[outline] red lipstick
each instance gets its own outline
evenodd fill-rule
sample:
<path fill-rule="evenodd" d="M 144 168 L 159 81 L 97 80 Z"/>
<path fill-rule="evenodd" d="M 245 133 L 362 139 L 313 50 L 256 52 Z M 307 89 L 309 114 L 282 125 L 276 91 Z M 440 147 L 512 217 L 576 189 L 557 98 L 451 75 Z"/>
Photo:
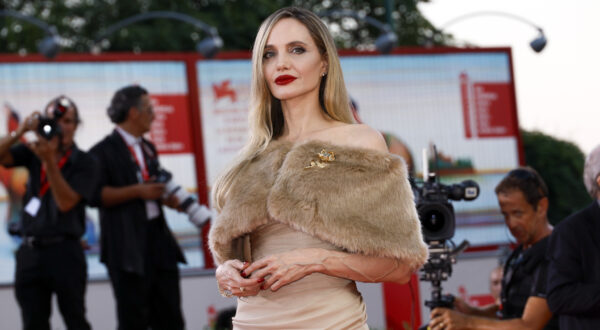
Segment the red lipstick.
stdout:
<path fill-rule="evenodd" d="M 278 85 L 286 85 L 292 82 L 297 79 L 296 77 L 289 75 L 281 75 L 275 79 L 275 83 Z"/>

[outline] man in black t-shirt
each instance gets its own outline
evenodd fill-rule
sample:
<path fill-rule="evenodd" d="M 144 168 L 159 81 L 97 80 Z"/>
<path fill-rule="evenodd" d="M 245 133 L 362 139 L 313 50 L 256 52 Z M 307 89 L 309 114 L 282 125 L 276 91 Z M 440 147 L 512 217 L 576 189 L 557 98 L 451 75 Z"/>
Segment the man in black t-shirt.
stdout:
<path fill-rule="evenodd" d="M 495 190 L 506 225 L 519 245 L 512 253 L 505 264 L 503 275 L 500 304 L 496 303 L 479 308 L 472 306 L 457 298 L 454 305 L 457 311 L 436 307 L 431 313 L 432 318 L 429 324 L 431 329 L 462 329 L 483 328 L 506 329 L 522 328 L 529 329 L 558 329 L 557 319 L 552 317 L 546 298 L 546 284 L 548 263 L 545 257 L 548 238 L 553 229 L 547 220 L 548 198 L 548 190 L 542 179 L 536 171 L 528 167 L 514 169 L 498 184 Z"/>
<path fill-rule="evenodd" d="M 24 329 L 50 329 L 49 320 L 51 312 L 51 297 L 54 292 L 57 296 L 58 306 L 68 329 L 91 329 L 85 317 L 85 293 L 87 278 L 87 266 L 80 238 L 85 232 L 85 202 L 91 198 L 93 192 L 95 173 L 95 164 L 91 156 L 78 149 L 74 142 L 74 134 L 79 122 L 78 112 L 74 103 L 66 97 L 60 96 L 49 103 L 45 110 L 45 116 L 52 118 L 56 125 L 40 125 L 41 115 L 37 112 L 27 117 L 15 132 L 0 140 L 0 163 L 5 166 L 24 166 L 30 171 L 23 203 L 19 232 L 22 237 L 22 243 L 16 254 L 15 294 L 20 307 Z M 38 138 L 36 142 L 28 144 L 17 143 L 26 131 L 35 131 Z M 45 130 L 45 137 L 38 135 L 38 125 Z"/>

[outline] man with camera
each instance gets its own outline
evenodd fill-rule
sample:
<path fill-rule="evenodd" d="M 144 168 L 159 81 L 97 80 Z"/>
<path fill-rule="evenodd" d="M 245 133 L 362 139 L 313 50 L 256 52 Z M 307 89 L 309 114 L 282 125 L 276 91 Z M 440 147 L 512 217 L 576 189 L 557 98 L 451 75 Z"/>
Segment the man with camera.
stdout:
<path fill-rule="evenodd" d="M 116 126 L 114 131 L 93 147 L 89 152 L 96 157 L 100 173 L 94 204 L 99 207 L 101 228 L 101 260 L 107 267 L 116 300 L 119 329 L 184 329 L 184 323 L 181 308 L 178 262 L 185 262 L 184 256 L 166 223 L 161 204 L 173 207 L 177 205 L 175 200 L 161 200 L 165 190 L 165 183 L 155 181 L 161 170 L 155 145 L 142 137 L 148 132 L 155 117 L 148 93 L 143 87 L 129 86 L 116 91 L 107 112 L 109 117 Z"/>
<path fill-rule="evenodd" d="M 533 168 L 525 167 L 511 170 L 497 186 L 495 190 L 499 204 L 507 226 L 519 245 L 511 254 L 505 263 L 502 284 L 500 304 L 495 303 L 481 308 L 471 306 L 459 298 L 455 298 L 454 305 L 456 311 L 445 308 L 436 308 L 431 311 L 431 320 L 429 324 L 431 329 L 478 329 L 482 328 L 505 329 L 558 329 L 557 317 L 553 318 L 546 300 L 546 284 L 548 263 L 545 257 L 548 238 L 553 230 L 547 219 L 548 201 L 548 189 L 539 174 Z"/>
<path fill-rule="evenodd" d="M 24 329 L 50 329 L 51 295 L 56 294 L 59 308 L 68 329 L 91 329 L 85 317 L 85 293 L 87 278 L 87 266 L 80 237 L 85 233 L 85 204 L 93 195 L 93 180 L 96 176 L 96 168 L 92 157 L 77 148 L 74 142 L 74 135 L 80 121 L 76 105 L 68 97 L 60 96 L 51 101 L 45 109 L 44 115 L 36 112 L 26 118 L 14 132 L 0 141 L 0 163 L 5 166 L 24 166 L 28 169 L 29 175 L 23 202 L 19 232 L 23 241 L 16 254 L 15 294 L 20 307 Z M 34 131 L 38 141 L 26 144 L 17 143 L 27 131 Z"/>

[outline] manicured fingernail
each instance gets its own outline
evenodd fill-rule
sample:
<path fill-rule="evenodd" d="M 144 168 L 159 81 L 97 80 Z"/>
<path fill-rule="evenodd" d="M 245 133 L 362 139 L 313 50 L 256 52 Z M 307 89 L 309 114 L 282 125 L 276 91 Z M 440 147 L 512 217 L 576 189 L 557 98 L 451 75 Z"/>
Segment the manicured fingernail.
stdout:
<path fill-rule="evenodd" d="M 242 277 L 246 277 L 247 276 L 245 272 L 243 271 L 241 271 L 241 275 Z"/>
<path fill-rule="evenodd" d="M 257 283 L 261 283 L 264 282 L 264 278 L 261 278 L 257 280 Z"/>
<path fill-rule="evenodd" d="M 248 264 L 248 263 L 246 260 L 243 264 L 243 266 L 249 265 Z"/>

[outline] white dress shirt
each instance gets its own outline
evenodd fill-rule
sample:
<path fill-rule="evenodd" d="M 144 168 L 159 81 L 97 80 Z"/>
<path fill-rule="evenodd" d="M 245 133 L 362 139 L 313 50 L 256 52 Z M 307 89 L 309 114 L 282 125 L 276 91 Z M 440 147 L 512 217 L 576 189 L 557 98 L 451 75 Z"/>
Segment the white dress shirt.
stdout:
<path fill-rule="evenodd" d="M 141 145 L 142 141 L 142 137 L 136 137 L 131 134 L 120 127 L 116 125 L 116 130 L 121 136 L 124 140 L 127 145 L 133 149 L 138 165 L 140 169 L 137 176 L 140 183 L 144 182 L 142 172 L 147 172 L 146 164 Z M 160 215 L 159 206 L 157 202 L 153 200 L 145 200 L 147 216 L 149 220 L 157 217 Z"/>

